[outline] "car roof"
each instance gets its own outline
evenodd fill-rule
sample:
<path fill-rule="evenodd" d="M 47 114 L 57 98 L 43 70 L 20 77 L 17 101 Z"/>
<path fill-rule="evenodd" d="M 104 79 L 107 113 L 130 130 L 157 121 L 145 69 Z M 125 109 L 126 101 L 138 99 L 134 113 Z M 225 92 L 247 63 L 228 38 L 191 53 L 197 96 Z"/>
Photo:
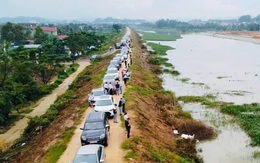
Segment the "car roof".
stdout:
<path fill-rule="evenodd" d="M 78 149 L 77 154 L 96 154 L 98 150 L 99 147 L 102 147 L 102 145 L 98 144 L 92 144 L 88 145 L 82 146 Z"/>
<path fill-rule="evenodd" d="M 109 70 L 117 70 L 118 72 L 118 70 L 115 66 L 111 66 L 107 68 L 107 72 Z"/>
<path fill-rule="evenodd" d="M 87 116 L 86 122 L 98 122 L 103 121 L 105 117 L 105 113 L 103 112 L 91 112 L 90 114 L 89 112 L 88 118 Z"/>
<path fill-rule="evenodd" d="M 95 88 L 97 89 L 93 89 L 91 92 L 99 91 L 103 91 L 103 88 Z"/>

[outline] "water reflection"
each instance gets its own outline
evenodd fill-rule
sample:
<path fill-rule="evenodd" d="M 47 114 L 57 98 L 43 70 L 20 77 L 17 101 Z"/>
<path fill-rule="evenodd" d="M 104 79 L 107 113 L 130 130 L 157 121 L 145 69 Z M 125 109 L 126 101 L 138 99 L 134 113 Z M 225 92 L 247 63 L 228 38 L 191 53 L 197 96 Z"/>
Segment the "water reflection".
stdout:
<path fill-rule="evenodd" d="M 175 42 L 170 41 L 159 43 L 171 46 L 177 49 L 168 51 L 166 56 L 169 60 L 181 74 L 179 77 L 173 77 L 165 73 L 162 77 L 164 80 L 164 88 L 173 91 L 178 96 L 190 95 L 201 96 L 208 94 L 212 94 L 217 96 L 217 100 L 239 104 L 259 102 L 260 92 L 260 65 L 260 46 L 255 44 L 239 41 L 223 39 L 200 35 L 185 35 Z M 221 162 L 230 163 L 245 163 L 250 162 L 255 163 L 260 161 L 252 157 L 254 151 L 260 151 L 260 148 L 254 148 L 249 146 L 250 140 L 243 130 L 237 124 L 233 122 L 233 119 L 226 115 L 221 114 L 218 109 L 209 109 L 197 104 L 182 104 L 185 111 L 190 111 L 194 119 L 200 120 L 214 127 L 218 132 L 218 137 L 212 141 L 202 142 L 197 145 L 198 149 L 202 149 L 202 155 L 205 162 L 210 163 L 217 163 Z M 184 83 L 184 78 L 190 78 Z"/>

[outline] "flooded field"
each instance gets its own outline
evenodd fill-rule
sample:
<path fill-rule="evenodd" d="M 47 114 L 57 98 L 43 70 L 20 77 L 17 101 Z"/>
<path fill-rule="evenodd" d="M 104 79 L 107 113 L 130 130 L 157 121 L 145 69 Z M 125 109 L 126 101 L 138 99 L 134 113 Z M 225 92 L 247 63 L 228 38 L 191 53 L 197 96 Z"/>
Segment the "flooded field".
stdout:
<path fill-rule="evenodd" d="M 166 56 L 169 60 L 181 74 L 180 76 L 176 77 L 166 74 L 163 75 L 165 89 L 175 92 L 176 96 L 184 96 L 188 95 L 201 96 L 210 94 L 216 96 L 218 101 L 231 102 L 238 104 L 252 103 L 260 101 L 260 45 L 247 42 L 224 39 L 201 35 L 193 34 L 195 35 L 183 35 L 182 38 L 174 42 L 170 41 L 160 43 L 163 45 L 171 46 L 177 49 L 168 51 Z M 221 114 L 218 109 L 206 108 L 199 104 L 182 104 L 184 110 L 190 111 L 194 119 L 200 120 L 216 129 L 218 133 L 218 137 L 212 141 L 202 142 L 198 143 L 197 147 L 201 155 L 206 163 L 217 163 L 221 162 L 230 163 L 259 163 L 260 159 L 253 159 L 253 152 L 260 151 L 260 147 L 250 147 L 250 139 L 246 134 L 231 117 Z"/>

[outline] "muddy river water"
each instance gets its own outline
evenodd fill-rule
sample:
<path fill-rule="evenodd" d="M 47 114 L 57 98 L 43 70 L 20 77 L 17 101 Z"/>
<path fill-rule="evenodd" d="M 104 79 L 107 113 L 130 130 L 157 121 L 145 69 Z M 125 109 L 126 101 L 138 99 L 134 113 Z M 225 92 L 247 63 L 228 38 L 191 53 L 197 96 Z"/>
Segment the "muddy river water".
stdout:
<path fill-rule="evenodd" d="M 176 49 L 168 51 L 166 56 L 169 60 L 181 74 L 177 78 L 167 74 L 162 75 L 164 82 L 164 89 L 174 91 L 177 97 L 187 95 L 201 96 L 209 94 L 216 95 L 218 101 L 233 102 L 236 104 L 242 104 L 247 103 L 260 102 L 260 45 L 247 42 L 225 39 L 196 34 L 184 35 L 176 41 L 165 41 L 159 43 L 163 45 L 168 45 Z M 253 159 L 253 152 L 260 151 L 260 147 L 250 147 L 250 139 L 242 129 L 238 125 L 232 121 L 232 117 L 220 113 L 218 109 L 206 108 L 199 104 L 182 104 L 184 110 L 191 112 L 194 119 L 202 121 L 208 125 L 213 126 L 218 132 L 218 137 L 212 141 L 198 142 L 197 148 L 206 163 L 260 163 L 260 159 Z"/>

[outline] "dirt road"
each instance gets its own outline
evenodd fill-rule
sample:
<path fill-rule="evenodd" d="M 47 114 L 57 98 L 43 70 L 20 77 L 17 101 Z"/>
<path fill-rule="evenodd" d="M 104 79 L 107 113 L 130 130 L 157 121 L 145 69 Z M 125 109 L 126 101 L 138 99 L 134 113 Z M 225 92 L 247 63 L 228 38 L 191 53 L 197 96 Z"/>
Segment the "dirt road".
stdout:
<path fill-rule="evenodd" d="M 121 127 L 121 123 L 125 123 L 120 121 L 120 118 L 118 114 L 118 122 L 120 123 L 113 123 L 113 119 L 109 120 L 110 124 L 110 134 L 109 138 L 108 145 L 105 149 L 106 155 L 106 159 L 108 163 L 120 163 L 124 162 L 125 151 L 121 148 L 121 145 L 126 138 L 126 133 L 125 129 Z M 82 132 L 79 128 L 84 126 L 84 124 L 85 118 L 88 114 L 94 110 L 94 109 L 90 107 L 85 111 L 84 115 L 87 115 L 82 118 L 81 124 L 77 126 L 77 128 L 70 142 L 67 146 L 67 148 L 62 155 L 59 160 L 58 163 L 71 163 L 79 147 L 81 146 L 80 141 L 80 137 Z M 119 101 L 122 96 L 122 94 L 118 95 L 120 96 L 114 95 L 113 97 L 117 105 Z M 121 83 L 123 87 L 123 93 L 125 90 L 125 86 L 122 81 L 121 74 L 119 75 Z M 128 27 L 126 35 L 130 35 L 130 30 Z M 122 63 L 122 67 L 125 67 L 124 63 L 123 65 Z M 121 68 L 120 71 L 118 72 L 121 72 Z"/>

